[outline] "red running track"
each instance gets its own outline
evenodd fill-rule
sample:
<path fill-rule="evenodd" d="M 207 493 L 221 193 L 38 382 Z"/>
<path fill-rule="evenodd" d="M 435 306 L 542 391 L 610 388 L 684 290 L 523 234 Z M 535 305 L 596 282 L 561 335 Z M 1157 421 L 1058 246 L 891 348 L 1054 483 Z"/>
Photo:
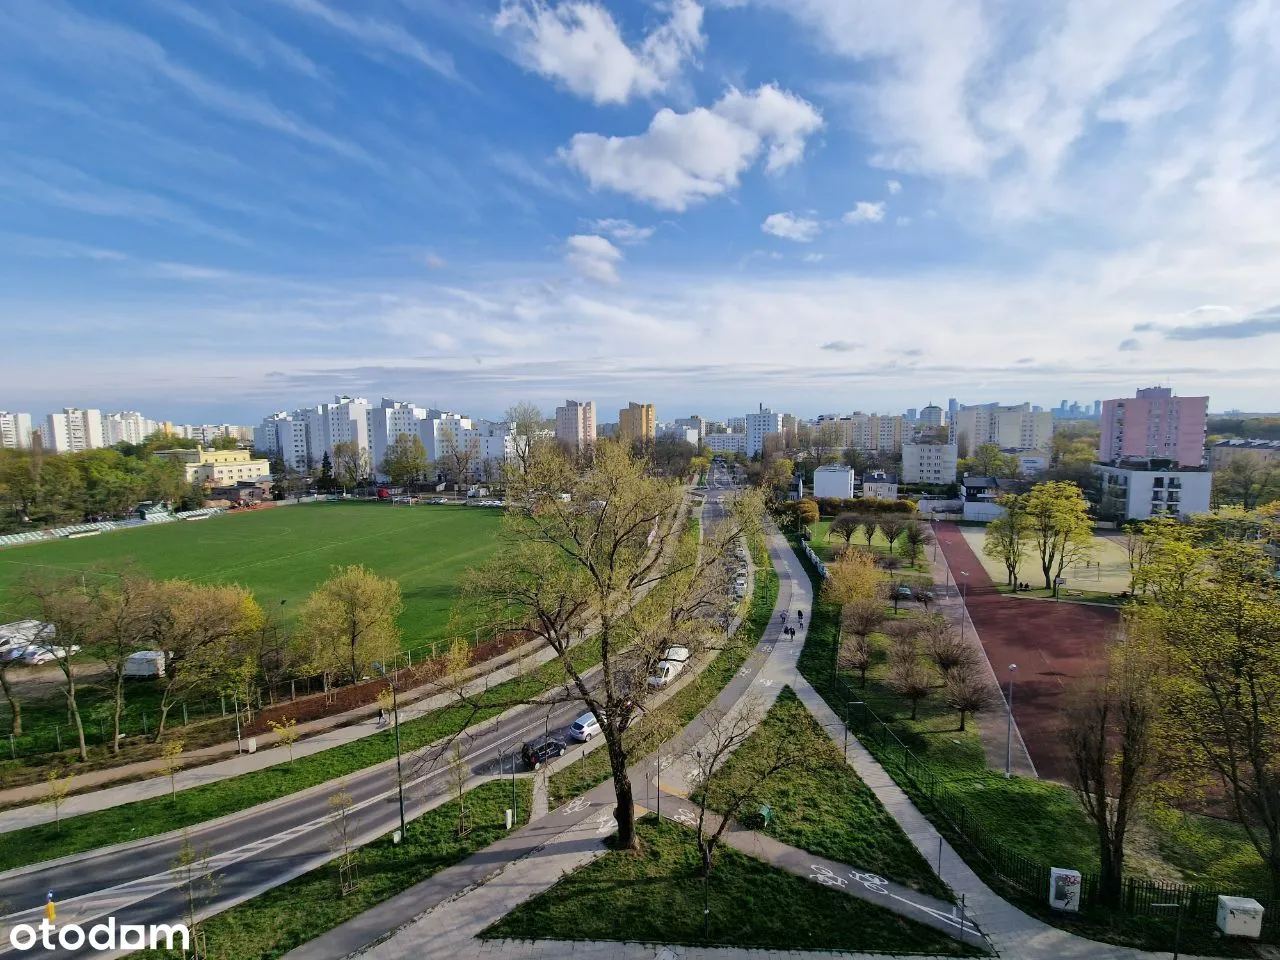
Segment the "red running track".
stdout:
<path fill-rule="evenodd" d="M 1102 662 L 1105 647 L 1119 622 L 1118 611 L 1104 607 L 1001 595 L 956 525 L 939 522 L 934 530 L 957 584 L 964 586 L 967 609 L 1002 688 L 1007 692 L 1011 663 L 1016 663 L 1013 716 L 1040 777 L 1064 781 L 1068 779 L 1068 761 L 1061 736 L 1063 697 L 1072 678 L 1091 675 Z"/>

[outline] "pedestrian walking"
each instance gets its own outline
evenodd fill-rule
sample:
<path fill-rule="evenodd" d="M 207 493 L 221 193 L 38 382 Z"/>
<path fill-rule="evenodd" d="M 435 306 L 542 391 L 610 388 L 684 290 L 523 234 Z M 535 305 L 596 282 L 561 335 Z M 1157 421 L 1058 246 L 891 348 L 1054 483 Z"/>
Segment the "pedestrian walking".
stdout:
<path fill-rule="evenodd" d="M 378 716 L 377 727 L 381 728 L 387 726 L 387 714 L 385 708 L 380 708 Z"/>

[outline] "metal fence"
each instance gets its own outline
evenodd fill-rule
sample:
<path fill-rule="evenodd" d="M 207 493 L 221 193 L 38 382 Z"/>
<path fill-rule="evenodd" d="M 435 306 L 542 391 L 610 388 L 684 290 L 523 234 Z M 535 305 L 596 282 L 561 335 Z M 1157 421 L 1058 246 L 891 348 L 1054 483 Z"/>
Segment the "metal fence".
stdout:
<path fill-rule="evenodd" d="M 331 675 L 316 674 L 257 686 L 248 693 L 248 704 L 241 704 L 231 695 L 180 701 L 171 707 L 165 722 L 167 730 L 220 717 L 234 717 L 237 707 L 250 706 L 256 710 L 322 693 L 345 682 Z M 0 742 L 0 760 L 7 756 L 11 760 L 61 752 L 78 746 L 75 728 L 69 716 L 66 723 L 31 726 L 25 723 L 22 736 L 7 735 Z M 125 738 L 154 736 L 160 720 L 159 706 L 154 697 L 149 698 L 147 707 L 129 703 L 130 684 L 126 682 L 124 711 L 121 718 L 120 735 Z M 113 702 L 100 700 L 91 704 L 82 701 L 80 708 L 86 743 L 89 747 L 111 745 Z M 398 653 L 386 667 L 392 674 L 444 655 L 458 638 L 439 638 Z M 77 679 L 81 697 L 94 685 Z"/>

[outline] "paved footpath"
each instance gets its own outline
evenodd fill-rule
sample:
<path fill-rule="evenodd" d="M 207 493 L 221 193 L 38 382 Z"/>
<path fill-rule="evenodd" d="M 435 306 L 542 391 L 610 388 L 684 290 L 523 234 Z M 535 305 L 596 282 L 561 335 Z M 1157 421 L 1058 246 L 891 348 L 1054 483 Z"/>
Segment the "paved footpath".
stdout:
<path fill-rule="evenodd" d="M 862 957 L 868 955 L 835 953 L 683 947 L 610 942 L 482 941 L 475 936 L 517 905 L 553 885 L 562 874 L 587 864 L 604 852 L 603 837 L 612 830 L 611 791 L 607 783 L 549 815 L 542 829 L 560 828 L 554 839 L 505 867 L 494 869 L 488 880 L 438 902 L 363 955 L 382 960 L 417 958 L 528 960 L 558 957 L 639 960 L 776 960 L 786 957 Z M 1169 956 L 1088 941 L 1038 921 L 1000 898 L 976 876 L 858 741 L 850 736 L 848 760 L 906 832 L 928 862 L 936 862 L 941 848 L 941 876 L 959 896 L 963 895 L 969 917 L 977 922 L 1000 956 L 1028 960 L 1165 960 Z M 789 684 L 835 742 L 843 744 L 846 730 L 839 718 L 795 669 L 803 642 L 777 642 L 777 618 L 770 630 L 774 642 L 767 663 L 753 679 L 750 688 L 767 699 Z M 781 582 L 779 609 L 813 609 L 808 577 L 783 539 L 775 534 L 769 541 Z M 339 951 L 311 955 L 342 956 Z"/>

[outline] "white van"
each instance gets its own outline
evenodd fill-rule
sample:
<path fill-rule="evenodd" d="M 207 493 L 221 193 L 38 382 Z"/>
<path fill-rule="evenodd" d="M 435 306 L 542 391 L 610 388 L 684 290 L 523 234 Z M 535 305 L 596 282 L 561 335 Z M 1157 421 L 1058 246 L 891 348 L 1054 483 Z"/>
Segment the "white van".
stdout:
<path fill-rule="evenodd" d="M 682 664 L 686 663 L 690 657 L 690 652 L 687 647 L 679 646 L 673 646 L 666 649 L 661 656 L 663 660 L 670 661 Z"/>
<path fill-rule="evenodd" d="M 123 677 L 130 679 L 156 679 L 164 676 L 167 658 L 165 651 L 140 651 L 130 655 L 124 664 Z"/>
<path fill-rule="evenodd" d="M 654 675 L 648 678 L 648 686 L 656 688 L 666 686 L 677 676 L 684 666 L 683 662 L 667 660 L 662 660 L 656 664 Z"/>

